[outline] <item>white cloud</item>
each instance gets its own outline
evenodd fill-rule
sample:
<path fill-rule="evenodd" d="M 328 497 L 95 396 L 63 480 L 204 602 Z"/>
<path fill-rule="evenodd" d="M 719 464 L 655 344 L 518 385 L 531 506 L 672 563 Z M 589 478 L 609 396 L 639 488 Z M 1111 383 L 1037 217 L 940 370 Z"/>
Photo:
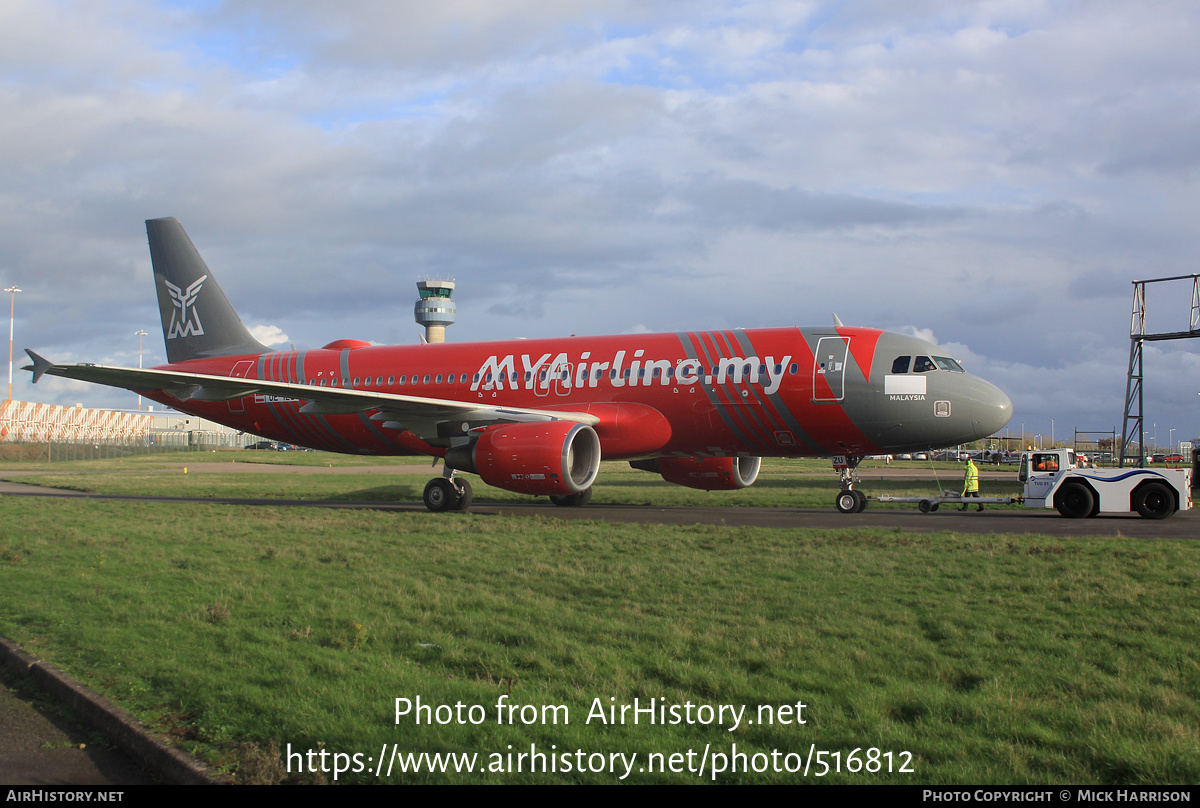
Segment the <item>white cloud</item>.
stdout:
<path fill-rule="evenodd" d="M 288 335 L 274 325 L 258 325 L 249 328 L 251 335 L 260 342 L 269 346 L 284 345 L 290 342 Z"/>

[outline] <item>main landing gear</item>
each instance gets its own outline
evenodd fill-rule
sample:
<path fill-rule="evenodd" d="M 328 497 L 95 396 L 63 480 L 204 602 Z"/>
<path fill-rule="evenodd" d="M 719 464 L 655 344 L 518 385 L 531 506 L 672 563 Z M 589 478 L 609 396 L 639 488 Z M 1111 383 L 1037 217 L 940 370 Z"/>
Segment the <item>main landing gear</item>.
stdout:
<path fill-rule="evenodd" d="M 853 487 L 857 481 L 856 469 L 861 457 L 851 456 L 834 456 L 833 461 L 834 468 L 839 472 L 841 483 L 841 489 L 835 500 L 835 504 L 838 511 L 845 514 L 859 513 L 867 507 L 868 501 L 866 495 Z"/>
<path fill-rule="evenodd" d="M 473 498 L 472 488 L 468 480 L 454 476 L 453 470 L 449 470 L 448 476 L 433 479 L 428 482 L 423 492 L 423 502 L 428 509 L 434 512 L 457 511 L 465 511 L 469 509 Z"/>
<path fill-rule="evenodd" d="M 435 512 L 462 511 L 468 510 L 473 500 L 472 488 L 468 480 L 457 475 L 457 470 L 450 468 L 446 468 L 442 477 L 431 479 L 424 488 L 423 501 L 428 510 Z M 549 497 L 554 505 L 564 507 L 581 507 L 587 505 L 592 497 L 592 488 L 590 487 L 578 493 Z"/>

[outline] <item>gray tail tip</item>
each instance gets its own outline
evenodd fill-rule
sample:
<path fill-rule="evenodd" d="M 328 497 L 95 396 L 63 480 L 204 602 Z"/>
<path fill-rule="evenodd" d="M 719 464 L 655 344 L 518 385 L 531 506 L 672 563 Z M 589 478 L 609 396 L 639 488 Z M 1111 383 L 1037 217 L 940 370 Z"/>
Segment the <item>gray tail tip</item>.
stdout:
<path fill-rule="evenodd" d="M 844 327 L 844 325 L 836 313 L 835 311 L 832 316 L 833 320 L 834 327 Z"/>
<path fill-rule="evenodd" d="M 54 364 L 30 349 L 26 348 L 25 351 L 33 362 L 33 365 L 25 366 L 21 369 L 33 371 L 33 383 L 37 383 L 40 379 Z"/>

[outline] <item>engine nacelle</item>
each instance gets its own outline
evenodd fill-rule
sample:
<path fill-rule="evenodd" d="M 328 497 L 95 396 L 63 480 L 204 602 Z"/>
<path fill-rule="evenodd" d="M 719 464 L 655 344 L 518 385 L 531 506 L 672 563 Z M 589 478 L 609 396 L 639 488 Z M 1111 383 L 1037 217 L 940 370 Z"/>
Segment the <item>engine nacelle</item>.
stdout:
<path fill-rule="evenodd" d="M 753 457 L 679 458 L 670 457 L 630 462 L 633 467 L 658 473 L 668 482 L 683 486 L 705 490 L 735 490 L 748 487 L 756 481 L 761 465 L 761 458 Z"/>
<path fill-rule="evenodd" d="M 599 439 L 593 427 L 568 421 L 549 421 L 511 424 L 484 430 L 474 444 L 468 447 L 456 447 L 446 452 L 445 459 L 449 467 L 478 474 L 484 483 L 522 494 L 563 496 L 582 492 L 592 485 L 598 472 L 601 455 Z"/>

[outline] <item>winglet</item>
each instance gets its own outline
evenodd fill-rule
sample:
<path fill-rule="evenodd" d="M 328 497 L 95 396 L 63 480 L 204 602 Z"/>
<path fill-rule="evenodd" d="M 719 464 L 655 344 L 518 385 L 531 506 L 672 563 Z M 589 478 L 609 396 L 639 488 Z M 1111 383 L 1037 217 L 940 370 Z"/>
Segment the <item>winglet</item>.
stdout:
<path fill-rule="evenodd" d="M 24 366 L 23 369 L 33 371 L 33 383 L 37 383 L 40 379 L 54 364 L 29 349 L 24 349 L 34 363 L 32 366 Z"/>
<path fill-rule="evenodd" d="M 844 327 L 844 325 L 836 313 L 833 313 L 833 322 L 835 327 Z"/>

